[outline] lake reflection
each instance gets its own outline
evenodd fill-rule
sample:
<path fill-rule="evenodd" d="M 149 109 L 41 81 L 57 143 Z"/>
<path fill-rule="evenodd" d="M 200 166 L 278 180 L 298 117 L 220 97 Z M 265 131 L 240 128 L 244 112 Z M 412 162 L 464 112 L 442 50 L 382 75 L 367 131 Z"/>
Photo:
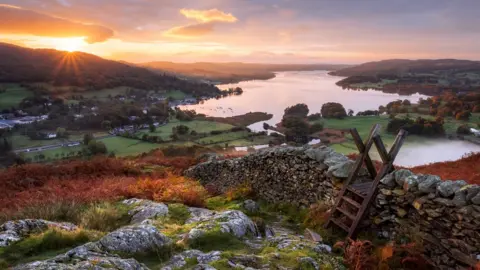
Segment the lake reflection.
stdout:
<path fill-rule="evenodd" d="M 272 119 L 267 121 L 271 126 L 280 122 L 285 108 L 300 103 L 307 104 L 311 113 L 319 112 L 323 104 L 329 102 L 340 102 L 347 110 L 352 109 L 356 112 L 370 109 L 375 110 L 381 105 L 385 105 L 389 102 L 399 99 L 406 99 L 416 103 L 420 97 L 427 98 L 427 96 L 417 94 L 410 96 L 403 96 L 396 94 L 389 94 L 374 90 L 364 91 L 344 90 L 335 84 L 343 77 L 329 76 L 327 71 L 307 71 L 305 72 L 283 72 L 277 73 L 277 77 L 267 81 L 251 81 L 228 85 L 218 85 L 223 89 L 240 86 L 244 91 L 243 95 L 223 98 L 218 100 L 214 99 L 206 101 L 202 104 L 186 106 L 182 108 L 194 109 L 198 112 L 213 116 L 227 117 L 252 112 L 266 112 L 274 115 Z M 480 151 L 480 146 L 462 141 L 438 140 L 425 140 L 420 143 L 407 141 L 399 153 L 395 163 L 402 166 L 414 166 L 434 162 L 454 160 L 460 158 L 466 153 Z M 263 121 L 249 126 L 256 131 L 263 131 Z"/>
<path fill-rule="evenodd" d="M 275 78 L 268 80 L 251 81 L 241 82 L 237 84 L 219 85 L 218 87 L 222 89 L 227 89 L 231 87 L 241 87 L 245 92 L 239 96 L 232 96 L 218 100 L 212 99 L 198 105 L 185 106 L 184 108 L 194 109 L 199 113 L 203 113 L 212 116 L 232 116 L 252 112 L 268 112 L 275 116 L 268 123 L 272 125 L 280 122 L 285 108 L 300 103 L 304 103 L 308 105 L 311 113 L 320 112 L 321 107 L 324 103 L 331 102 L 337 102 L 343 104 L 346 110 L 351 109 L 356 112 L 370 109 L 375 110 L 381 105 L 385 105 L 389 102 L 399 99 L 407 99 L 413 102 L 417 102 L 419 98 L 425 96 L 417 94 L 410 96 L 401 96 L 397 94 L 389 94 L 374 90 L 364 91 L 344 90 L 335 84 L 344 77 L 330 76 L 327 71 L 303 71 L 299 72 L 279 72 Z M 255 130 L 262 130 L 262 123 L 257 123 L 251 127 Z"/>

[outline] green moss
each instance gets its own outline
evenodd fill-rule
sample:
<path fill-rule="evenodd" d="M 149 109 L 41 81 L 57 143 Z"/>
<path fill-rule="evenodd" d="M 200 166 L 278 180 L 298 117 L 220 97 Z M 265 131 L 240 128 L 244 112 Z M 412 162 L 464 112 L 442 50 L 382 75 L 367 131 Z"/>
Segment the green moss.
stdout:
<path fill-rule="evenodd" d="M 34 256 L 40 256 L 46 252 L 57 251 L 67 248 L 72 248 L 81 244 L 99 239 L 102 235 L 101 233 L 84 230 L 79 230 L 70 232 L 56 229 L 50 229 L 40 234 L 33 235 L 18 242 L 12 244 L 0 250 L 0 256 L 8 263 L 14 264 L 20 261 L 24 261 L 28 258 L 32 258 Z"/>
<path fill-rule="evenodd" d="M 206 200 L 206 207 L 209 209 L 218 211 L 225 210 L 241 210 L 241 203 L 238 201 L 233 200 L 229 200 L 224 196 L 215 196 L 217 197 L 213 197 Z"/>
<path fill-rule="evenodd" d="M 189 241 L 189 246 L 194 249 L 198 249 L 204 252 L 209 252 L 214 250 L 218 250 L 222 251 L 227 250 L 240 250 L 245 248 L 246 244 L 241 241 L 241 240 L 230 234 L 221 232 L 218 228 L 215 230 L 209 231 L 198 237 L 194 239 Z"/>
<path fill-rule="evenodd" d="M 168 206 L 169 210 L 168 217 L 171 222 L 183 225 L 190 217 L 190 213 L 188 209 L 185 205 L 181 204 L 171 204 Z"/>

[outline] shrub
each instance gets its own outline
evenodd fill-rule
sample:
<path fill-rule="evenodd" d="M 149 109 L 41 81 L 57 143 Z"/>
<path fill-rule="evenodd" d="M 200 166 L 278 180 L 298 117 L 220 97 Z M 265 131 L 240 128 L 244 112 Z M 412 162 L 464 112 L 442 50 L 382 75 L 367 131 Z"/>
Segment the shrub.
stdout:
<path fill-rule="evenodd" d="M 128 213 L 128 207 L 120 203 L 116 204 L 111 203 L 107 202 L 101 203 L 94 203 L 82 213 L 80 219 L 80 223 L 83 227 L 94 230 L 106 232 L 112 231 L 128 224 L 130 220 Z"/>
<path fill-rule="evenodd" d="M 324 130 L 322 129 L 324 128 L 322 123 L 316 123 L 310 126 L 310 132 L 311 134 L 314 133 Z"/>
<path fill-rule="evenodd" d="M 182 177 L 171 175 L 164 179 L 143 179 L 139 180 L 128 188 L 128 193 L 129 197 L 135 197 L 159 201 L 176 203 L 177 202 L 192 206 L 202 206 L 204 205 L 207 194 L 206 190 L 198 182 Z"/>
<path fill-rule="evenodd" d="M 82 205 L 73 201 L 62 201 L 64 200 L 51 203 L 45 203 L 28 206 L 17 211 L 13 214 L 9 214 L 8 212 L 3 213 L 0 217 L 0 223 L 10 220 L 25 219 L 42 219 L 52 221 L 62 221 L 76 223 L 78 221 L 82 211 Z"/>
<path fill-rule="evenodd" d="M 457 134 L 466 135 L 470 135 L 471 133 L 471 131 L 469 127 L 467 126 L 469 125 L 462 125 L 458 127 L 456 131 Z"/>

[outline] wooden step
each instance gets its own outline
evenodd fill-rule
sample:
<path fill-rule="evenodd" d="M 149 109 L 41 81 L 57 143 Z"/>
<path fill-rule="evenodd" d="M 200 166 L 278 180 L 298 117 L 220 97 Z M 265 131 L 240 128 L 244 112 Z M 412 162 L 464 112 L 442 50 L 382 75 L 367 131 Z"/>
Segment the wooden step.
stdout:
<path fill-rule="evenodd" d="M 349 232 L 350 228 L 342 222 L 341 221 L 331 217 L 330 220 L 332 222 L 344 230 L 344 231 Z"/>
<path fill-rule="evenodd" d="M 343 196 L 342 199 L 343 200 L 349 204 L 350 205 L 355 207 L 359 209 L 361 208 L 361 204 L 352 199 L 348 197 Z"/>
<path fill-rule="evenodd" d="M 348 211 L 347 210 L 340 207 L 338 207 L 335 209 L 342 213 L 350 219 L 350 220 L 354 221 L 356 217 L 355 214 L 353 214 Z"/>
<path fill-rule="evenodd" d="M 372 189 L 372 183 L 374 182 L 367 182 L 365 183 L 353 184 L 348 186 L 347 189 L 352 192 L 362 197 L 366 197 L 371 189 Z"/>

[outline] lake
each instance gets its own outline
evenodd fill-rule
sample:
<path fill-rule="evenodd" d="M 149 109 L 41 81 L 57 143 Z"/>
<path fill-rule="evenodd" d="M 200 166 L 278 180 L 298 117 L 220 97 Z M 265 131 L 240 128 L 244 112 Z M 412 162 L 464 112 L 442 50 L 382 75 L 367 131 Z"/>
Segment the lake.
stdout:
<path fill-rule="evenodd" d="M 250 112 L 265 112 L 273 114 L 273 118 L 266 122 L 272 125 L 280 122 L 286 107 L 301 103 L 307 104 L 311 113 L 319 112 L 323 104 L 329 102 L 337 102 L 342 104 L 346 110 L 351 109 L 355 112 L 367 110 L 376 110 L 379 106 L 398 99 L 407 99 L 414 103 L 422 97 L 427 99 L 427 96 L 417 94 L 409 96 L 384 93 L 380 91 L 370 90 L 365 91 L 345 90 L 334 84 L 343 78 L 329 75 L 327 71 L 297 71 L 293 72 L 278 72 L 275 78 L 269 80 L 247 81 L 235 84 L 219 85 L 220 89 L 227 89 L 231 87 L 241 87 L 244 91 L 242 95 L 204 101 L 202 104 L 185 106 L 182 108 L 193 109 L 200 113 L 212 116 L 225 117 L 243 114 Z M 437 140 L 422 144 L 405 144 L 400 153 L 396 163 L 405 166 L 411 166 L 423 164 L 427 162 L 433 162 L 457 159 L 466 153 L 473 151 L 480 151 L 480 146 L 466 142 L 443 140 Z M 263 131 L 263 121 L 249 126 L 254 130 Z"/>

